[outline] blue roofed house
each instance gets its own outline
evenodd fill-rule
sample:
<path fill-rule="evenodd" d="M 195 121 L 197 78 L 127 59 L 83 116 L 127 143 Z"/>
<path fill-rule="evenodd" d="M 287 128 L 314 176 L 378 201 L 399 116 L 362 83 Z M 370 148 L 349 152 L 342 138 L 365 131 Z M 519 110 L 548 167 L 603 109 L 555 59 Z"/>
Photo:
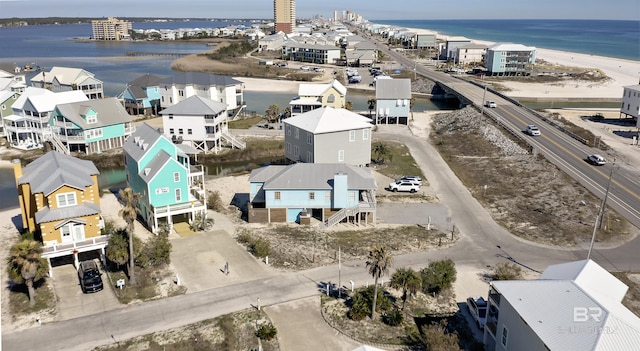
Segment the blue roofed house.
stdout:
<path fill-rule="evenodd" d="M 407 125 L 410 114 L 411 88 L 411 83 L 410 79 L 378 79 L 376 82 L 376 111 L 375 124 L 402 124 Z"/>
<path fill-rule="evenodd" d="M 166 222 L 171 228 L 175 221 L 186 220 L 192 222 L 198 214 L 206 215 L 206 199 L 204 185 L 204 171 L 202 166 L 192 164 L 189 155 L 197 152 L 187 145 L 176 145 L 157 130 L 145 123 L 138 127 L 125 143 L 124 148 L 126 177 L 128 185 L 132 190 L 140 195 L 139 207 L 140 215 L 146 224 L 154 233 L 158 233 L 158 226 L 160 222 Z"/>
<path fill-rule="evenodd" d="M 194 95 L 160 112 L 163 122 L 163 132 L 165 136 L 175 142 L 188 145 L 200 151 L 207 152 L 213 151 L 217 153 L 222 149 L 223 143 L 229 144 L 233 147 L 244 149 L 246 144 L 229 133 L 228 126 L 228 117 L 226 111 L 226 104 L 206 98 Z"/>
<path fill-rule="evenodd" d="M 342 164 L 325 164 L 299 163 L 287 166 L 273 165 L 253 170 L 249 178 L 250 186 L 250 196 L 248 212 L 248 222 L 253 223 L 302 222 L 306 219 L 314 218 L 322 222 L 320 228 L 325 228 L 345 220 L 351 220 L 361 223 L 375 223 L 376 211 L 375 192 L 377 185 L 371 169 Z"/>
<path fill-rule="evenodd" d="M 88 154 L 100 153 L 104 151 L 122 147 L 125 141 L 135 129 L 131 117 L 124 109 L 116 97 L 102 99 L 76 102 L 56 105 L 49 121 L 52 133 L 50 140 L 56 150 L 68 154 L 72 152 L 82 152 Z"/>
<path fill-rule="evenodd" d="M 164 78 L 159 76 L 148 73 L 131 81 L 130 81 L 124 91 L 118 96 L 123 102 L 125 108 L 130 115 L 142 115 L 147 116 L 156 115 L 161 108 L 160 100 L 161 102 L 160 83 Z"/>

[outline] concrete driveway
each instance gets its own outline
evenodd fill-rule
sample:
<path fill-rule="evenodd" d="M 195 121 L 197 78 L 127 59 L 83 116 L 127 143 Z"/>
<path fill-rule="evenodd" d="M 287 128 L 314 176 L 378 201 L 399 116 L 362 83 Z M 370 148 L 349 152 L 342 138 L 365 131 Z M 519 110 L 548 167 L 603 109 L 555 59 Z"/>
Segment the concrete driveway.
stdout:
<path fill-rule="evenodd" d="M 94 293 L 84 294 L 80 286 L 76 268 L 70 263 L 53 267 L 53 286 L 57 298 L 58 320 L 66 320 L 75 318 L 99 313 L 119 308 L 121 305 L 117 299 L 113 289 L 110 285 L 101 265 L 99 265 L 101 272 L 103 272 L 103 277 L 104 290 Z"/>

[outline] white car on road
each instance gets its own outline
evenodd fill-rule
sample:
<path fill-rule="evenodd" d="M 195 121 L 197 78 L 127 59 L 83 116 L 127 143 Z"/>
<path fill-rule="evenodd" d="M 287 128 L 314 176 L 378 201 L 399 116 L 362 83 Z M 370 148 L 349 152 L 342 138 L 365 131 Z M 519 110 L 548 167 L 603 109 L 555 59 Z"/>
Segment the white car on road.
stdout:
<path fill-rule="evenodd" d="M 486 101 L 485 104 L 486 107 L 492 108 L 496 108 L 497 106 L 497 104 L 493 101 Z"/>
<path fill-rule="evenodd" d="M 527 134 L 533 136 L 540 136 L 541 134 L 541 133 L 538 127 L 534 125 L 528 125 L 526 131 Z"/>

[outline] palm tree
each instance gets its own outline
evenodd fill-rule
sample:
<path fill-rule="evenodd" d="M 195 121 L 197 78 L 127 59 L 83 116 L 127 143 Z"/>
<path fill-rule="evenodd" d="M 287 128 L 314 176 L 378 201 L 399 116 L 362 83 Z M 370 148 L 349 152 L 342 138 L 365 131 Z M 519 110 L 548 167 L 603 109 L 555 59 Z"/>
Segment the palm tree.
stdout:
<path fill-rule="evenodd" d="M 129 257 L 128 268 L 130 283 L 135 285 L 134 264 L 134 257 L 135 259 L 133 242 L 134 232 L 134 225 L 139 209 L 138 211 L 139 194 L 134 192 L 129 186 L 127 188 L 119 190 L 119 196 L 125 206 L 118 213 L 124 220 L 127 224 L 127 232 L 129 236 Z"/>
<path fill-rule="evenodd" d="M 392 263 L 392 259 L 391 255 L 387 252 L 385 246 L 375 246 L 370 249 L 366 263 L 368 270 L 369 274 L 374 278 L 374 291 L 372 307 L 371 319 L 375 318 L 377 298 L 378 279 L 387 273 Z"/>
<path fill-rule="evenodd" d="M 265 112 L 266 118 L 268 122 L 273 122 L 278 120 L 279 114 L 279 106 L 276 104 L 271 104 Z"/>
<path fill-rule="evenodd" d="M 345 109 L 351 111 L 353 110 L 353 103 L 350 101 L 346 101 L 345 105 Z"/>
<path fill-rule="evenodd" d="M 368 103 L 369 115 L 370 120 L 372 117 L 372 109 L 373 111 L 376 107 L 376 100 L 375 98 L 371 98 L 366 102 Z"/>
<path fill-rule="evenodd" d="M 411 268 L 399 268 L 392 276 L 390 283 L 390 286 L 397 289 L 402 289 L 403 293 L 402 298 L 403 301 L 402 310 L 404 310 L 407 298 L 411 295 L 415 295 L 421 288 L 422 279 L 418 273 Z"/>
<path fill-rule="evenodd" d="M 34 283 L 45 277 L 48 269 L 48 264 L 46 260 L 41 257 L 42 247 L 39 242 L 31 240 L 24 240 L 13 245 L 10 249 L 7 271 L 11 280 L 19 284 L 26 284 L 28 291 L 30 307 L 35 305 L 35 292 Z"/>
<path fill-rule="evenodd" d="M 381 142 L 376 142 L 373 146 L 373 153 L 377 156 L 376 161 L 380 163 L 384 163 L 386 158 L 390 157 L 391 153 L 390 148 L 385 144 Z"/>
<path fill-rule="evenodd" d="M 416 99 L 413 95 L 410 100 L 410 104 L 411 120 L 415 119 L 414 118 L 413 111 L 413 109 L 415 105 Z"/>

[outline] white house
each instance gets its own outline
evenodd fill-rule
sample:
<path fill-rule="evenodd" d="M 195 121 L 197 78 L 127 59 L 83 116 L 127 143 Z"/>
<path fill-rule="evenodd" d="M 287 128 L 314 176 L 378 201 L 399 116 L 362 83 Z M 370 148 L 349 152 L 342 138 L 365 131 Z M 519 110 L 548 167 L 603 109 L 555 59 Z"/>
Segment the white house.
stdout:
<path fill-rule="evenodd" d="M 638 121 L 637 125 L 640 129 L 640 118 L 638 118 L 640 115 L 640 85 L 634 85 L 630 86 L 625 86 L 624 89 L 620 111 L 621 116 L 623 114 L 627 117 L 631 117 L 636 119 Z"/>
<path fill-rule="evenodd" d="M 377 79 L 375 84 L 376 88 L 376 124 L 402 124 L 407 125 L 410 112 L 411 90 L 411 83 L 410 79 Z"/>
<path fill-rule="evenodd" d="M 486 45 L 474 44 L 469 44 L 465 45 L 459 46 L 457 48 L 455 63 L 458 64 L 464 64 L 484 62 L 485 58 L 487 47 Z"/>
<path fill-rule="evenodd" d="M 210 99 L 194 95 L 160 112 L 163 119 L 163 135 L 175 143 L 189 145 L 199 151 L 208 152 L 212 151 L 218 153 L 221 149 L 224 142 L 229 142 L 233 147 L 245 148 L 245 144 L 231 135 L 228 130 L 228 117 L 226 111 L 226 105 L 221 102 L 214 101 Z"/>
<path fill-rule="evenodd" d="M 103 82 L 95 77 L 93 73 L 79 68 L 57 67 L 53 67 L 49 72 L 42 71 L 35 75 L 30 81 L 33 87 L 47 88 L 54 92 L 62 92 L 76 90 L 82 91 L 90 99 L 98 99 L 104 97 Z"/>
<path fill-rule="evenodd" d="M 370 119 L 342 108 L 322 107 L 312 111 L 284 120 L 285 136 L 285 157 L 291 161 L 310 163 L 344 163 L 359 166 L 368 165 L 371 161 L 371 132 L 372 126 Z"/>
<path fill-rule="evenodd" d="M 497 281 L 490 282 L 486 325 L 484 329 L 484 338 L 485 350 L 499 351 L 514 350 L 523 351 L 536 350 L 563 351 L 570 350 L 591 351 L 638 350 L 640 343 L 640 319 L 621 303 L 628 289 L 626 285 L 590 259 L 572 262 L 549 266 L 537 280 Z"/>
<path fill-rule="evenodd" d="M 244 87 L 242 82 L 231 77 L 212 74 L 201 72 L 179 72 L 172 76 L 164 79 L 159 83 L 161 94 L 161 106 L 166 107 L 172 106 L 194 95 L 220 102 L 226 105 L 226 111 L 231 115 L 236 116 L 245 106 L 243 91 Z"/>
<path fill-rule="evenodd" d="M 457 49 L 458 47 L 471 44 L 471 40 L 465 37 L 454 36 L 456 37 L 450 37 L 446 40 L 446 44 L 444 48 L 445 51 L 440 56 L 447 60 L 456 61 Z"/>

